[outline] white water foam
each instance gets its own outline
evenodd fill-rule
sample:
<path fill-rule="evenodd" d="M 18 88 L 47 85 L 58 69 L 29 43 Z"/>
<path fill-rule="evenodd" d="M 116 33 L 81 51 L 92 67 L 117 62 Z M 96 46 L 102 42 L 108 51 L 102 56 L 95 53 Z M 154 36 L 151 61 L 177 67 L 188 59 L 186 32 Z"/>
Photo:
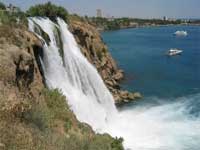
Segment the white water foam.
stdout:
<path fill-rule="evenodd" d="M 200 150 L 199 142 L 200 144 L 200 121 L 199 117 L 191 117 L 188 113 L 188 108 L 185 102 L 177 102 L 149 107 L 140 106 L 133 109 L 129 108 L 119 112 L 115 107 L 113 98 L 96 70 L 87 60 L 82 54 L 73 36 L 68 29 L 67 24 L 61 19 L 57 18 L 57 24 L 54 23 L 47 18 L 29 18 L 29 29 L 44 41 L 44 56 L 41 60 L 43 67 L 44 74 L 46 82 L 49 88 L 59 88 L 67 98 L 68 102 L 79 121 L 87 123 L 98 133 L 108 133 L 115 137 L 115 136 L 124 138 L 124 146 L 126 149 L 139 150 Z M 55 34 L 56 28 L 60 31 L 60 34 L 63 45 L 63 50 L 64 54 L 63 58 L 59 52 L 62 49 L 57 42 Z M 45 42 L 42 36 L 41 32 L 35 32 L 38 27 L 48 35 L 50 39 L 50 43 Z M 196 100 L 199 101 L 200 95 L 196 95 Z M 195 97 L 193 97 L 186 99 L 189 101 Z"/>
<path fill-rule="evenodd" d="M 117 122 L 112 122 L 108 131 L 111 135 L 120 136 L 120 135 L 125 139 L 124 144 L 126 148 L 130 148 L 134 150 L 194 150 L 198 150 L 200 147 L 199 145 L 200 141 L 200 119 L 189 113 L 193 108 L 192 106 L 189 106 L 188 102 L 196 102 L 193 100 L 199 101 L 200 97 L 200 94 L 197 94 L 190 97 L 177 99 L 172 103 L 163 104 L 156 106 L 139 106 L 134 109 L 128 108 L 124 110 L 119 113 L 119 119 L 117 119 Z M 151 97 L 147 99 L 151 101 Z"/>

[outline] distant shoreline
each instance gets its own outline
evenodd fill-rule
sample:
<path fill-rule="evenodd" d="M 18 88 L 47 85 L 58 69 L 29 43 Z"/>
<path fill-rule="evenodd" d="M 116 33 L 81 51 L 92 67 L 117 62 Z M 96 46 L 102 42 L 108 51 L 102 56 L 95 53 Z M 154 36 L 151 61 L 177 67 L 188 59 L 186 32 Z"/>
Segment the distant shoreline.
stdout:
<path fill-rule="evenodd" d="M 161 25 L 143 25 L 135 27 L 130 27 L 130 26 L 118 28 L 119 29 L 114 29 L 106 30 L 98 29 L 98 26 L 97 29 L 100 33 L 101 32 L 105 32 L 114 31 L 126 29 L 135 29 L 142 28 L 155 27 L 159 27 L 174 26 L 200 26 L 200 24 L 194 24 L 190 23 L 192 24 L 175 24 Z"/>
<path fill-rule="evenodd" d="M 89 23 L 97 28 L 98 31 L 110 31 L 124 29 L 132 28 L 149 27 L 165 26 L 174 25 L 200 25 L 200 20 L 198 20 L 192 21 L 194 20 L 169 19 L 164 18 L 162 19 L 148 19 L 130 18 L 125 17 L 123 18 L 110 18 L 92 17 L 85 17 L 84 19 Z"/>

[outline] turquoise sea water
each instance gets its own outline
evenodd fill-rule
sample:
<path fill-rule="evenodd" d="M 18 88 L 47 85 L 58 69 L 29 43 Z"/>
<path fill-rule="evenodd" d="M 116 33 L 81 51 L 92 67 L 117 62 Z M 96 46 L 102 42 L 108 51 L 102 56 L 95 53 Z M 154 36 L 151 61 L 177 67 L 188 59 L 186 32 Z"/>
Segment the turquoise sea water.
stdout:
<path fill-rule="evenodd" d="M 200 93 L 200 26 L 165 26 L 163 27 L 151 27 L 145 28 L 127 29 L 115 31 L 106 32 L 102 33 L 103 40 L 108 46 L 112 55 L 117 62 L 120 68 L 122 68 L 125 72 L 125 78 L 121 84 L 123 89 L 134 91 L 138 91 L 142 93 L 146 97 L 154 96 L 167 99 L 182 97 Z M 166 52 L 171 48 L 175 48 L 182 49 L 183 51 L 182 55 L 170 57 L 166 56 Z M 188 36 L 184 37 L 177 37 L 172 34 L 178 30 L 183 30 L 188 32 Z"/>
<path fill-rule="evenodd" d="M 130 103 L 118 109 L 122 112 L 129 112 L 123 116 L 125 116 L 134 122 L 128 126 L 130 132 L 130 136 L 133 141 L 129 143 L 134 143 L 133 149 L 143 150 L 199 150 L 200 136 L 200 26 L 164 26 L 162 27 L 152 27 L 146 28 L 128 29 L 102 33 L 103 40 L 108 46 L 112 55 L 119 65 L 125 72 L 125 78 L 121 84 L 122 88 L 132 91 L 138 91 L 143 94 L 144 98 L 136 102 Z M 183 49 L 182 55 L 170 57 L 165 54 L 171 48 Z M 188 36 L 184 37 L 177 37 L 172 34 L 178 30 L 184 30 L 188 32 Z"/>
<path fill-rule="evenodd" d="M 126 105 L 117 109 L 122 112 L 128 112 L 123 116 L 133 121 L 124 129 L 129 130 L 128 138 L 133 139 L 130 143 L 133 143 L 133 149 L 144 150 L 200 150 L 200 64 L 200 26 L 164 26 L 162 27 L 152 27 L 146 28 L 128 29 L 102 33 L 103 40 L 108 46 L 112 55 L 119 65 L 125 72 L 125 78 L 121 84 L 122 88 L 131 91 L 138 91 L 142 93 L 144 97 L 140 100 Z M 170 57 L 165 54 L 171 48 L 183 49 L 182 55 Z M 172 34 L 178 30 L 184 30 L 188 32 L 188 36 L 184 37 L 177 37 Z"/>

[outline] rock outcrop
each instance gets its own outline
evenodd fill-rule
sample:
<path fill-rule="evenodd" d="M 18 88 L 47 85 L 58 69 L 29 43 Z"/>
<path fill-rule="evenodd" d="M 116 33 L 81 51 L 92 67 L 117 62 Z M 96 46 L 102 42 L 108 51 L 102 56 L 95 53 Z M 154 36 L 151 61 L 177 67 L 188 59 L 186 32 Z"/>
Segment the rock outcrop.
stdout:
<path fill-rule="evenodd" d="M 32 33 L 28 32 L 25 27 L 13 27 L 0 25 L 0 150 L 7 150 L 11 149 L 20 150 L 26 150 L 30 149 L 35 150 L 41 149 L 56 150 L 71 149 L 76 150 L 81 149 L 94 150 L 113 150 L 118 149 L 123 150 L 122 142 L 122 138 L 116 139 L 112 138 L 109 134 L 103 134 L 105 135 L 95 134 L 91 127 L 78 121 L 66 102 L 66 98 L 56 90 L 51 91 L 44 88 L 42 73 L 38 59 L 38 55 L 42 56 L 41 41 L 36 38 Z"/>
<path fill-rule="evenodd" d="M 70 22 L 70 26 L 71 30 L 74 35 L 76 40 L 80 47 L 82 52 L 85 56 L 97 69 L 108 88 L 112 93 L 115 100 L 116 104 L 119 104 L 124 102 L 128 102 L 135 99 L 140 98 L 142 96 L 138 93 L 129 93 L 131 92 L 121 90 L 120 88 L 119 81 L 123 79 L 124 75 L 122 70 L 118 69 L 116 63 L 111 56 L 106 45 L 103 42 L 99 33 L 96 28 L 86 22 L 79 21 L 75 20 L 71 20 Z"/>
<path fill-rule="evenodd" d="M 13 28 L 8 26 L 1 26 L 0 31 L 0 80 L 0 86 L 1 90 L 5 87 L 6 87 L 9 82 L 11 86 L 15 92 L 10 92 L 12 99 L 17 99 L 17 93 L 21 92 L 28 93 L 30 97 L 31 96 L 36 96 L 38 92 L 39 91 L 44 87 L 43 84 L 41 73 L 37 62 L 35 56 L 41 48 L 41 42 L 31 33 L 24 29 L 17 28 Z M 24 28 L 26 27 L 21 27 Z"/>
<path fill-rule="evenodd" d="M 0 39 L 0 76 L 2 80 L 0 82 L 0 88 L 3 88 L 5 82 L 8 83 L 16 84 L 15 92 L 11 92 L 13 98 L 18 96 L 12 93 L 17 93 L 18 90 L 23 91 L 28 91 L 29 96 L 34 96 L 38 95 L 39 91 L 44 87 L 44 83 L 42 75 L 42 70 L 40 66 L 39 58 L 38 55 L 42 56 L 42 44 L 40 40 L 36 38 L 33 34 L 27 31 L 27 29 L 13 28 L 6 26 L 1 26 L 0 31 L 1 32 Z M 70 25 L 71 30 L 75 37 L 80 47 L 82 52 L 86 57 L 97 69 L 108 88 L 112 93 L 117 105 L 118 104 L 142 97 L 139 93 L 129 93 L 131 92 L 121 90 L 119 83 L 123 78 L 123 71 L 118 68 L 115 62 L 108 51 L 107 46 L 103 42 L 99 33 L 96 28 L 86 22 L 71 20 Z"/>

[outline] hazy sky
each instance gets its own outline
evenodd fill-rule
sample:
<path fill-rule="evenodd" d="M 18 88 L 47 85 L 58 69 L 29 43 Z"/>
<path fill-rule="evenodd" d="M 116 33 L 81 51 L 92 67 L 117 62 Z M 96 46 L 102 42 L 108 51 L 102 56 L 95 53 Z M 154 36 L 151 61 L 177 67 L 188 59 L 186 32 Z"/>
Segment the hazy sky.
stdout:
<path fill-rule="evenodd" d="M 147 18 L 160 18 L 164 16 L 166 16 L 172 18 L 200 18 L 200 0 L 0 0 L 0 1 L 9 4 L 7 3 L 12 3 L 18 6 L 24 10 L 26 10 L 30 6 L 37 3 L 43 3 L 49 1 L 64 6 L 68 11 L 72 13 L 76 13 L 82 15 L 87 15 L 92 16 L 96 15 L 96 9 L 98 8 L 102 10 L 104 16 L 117 16 L 117 17 L 121 16 Z"/>

